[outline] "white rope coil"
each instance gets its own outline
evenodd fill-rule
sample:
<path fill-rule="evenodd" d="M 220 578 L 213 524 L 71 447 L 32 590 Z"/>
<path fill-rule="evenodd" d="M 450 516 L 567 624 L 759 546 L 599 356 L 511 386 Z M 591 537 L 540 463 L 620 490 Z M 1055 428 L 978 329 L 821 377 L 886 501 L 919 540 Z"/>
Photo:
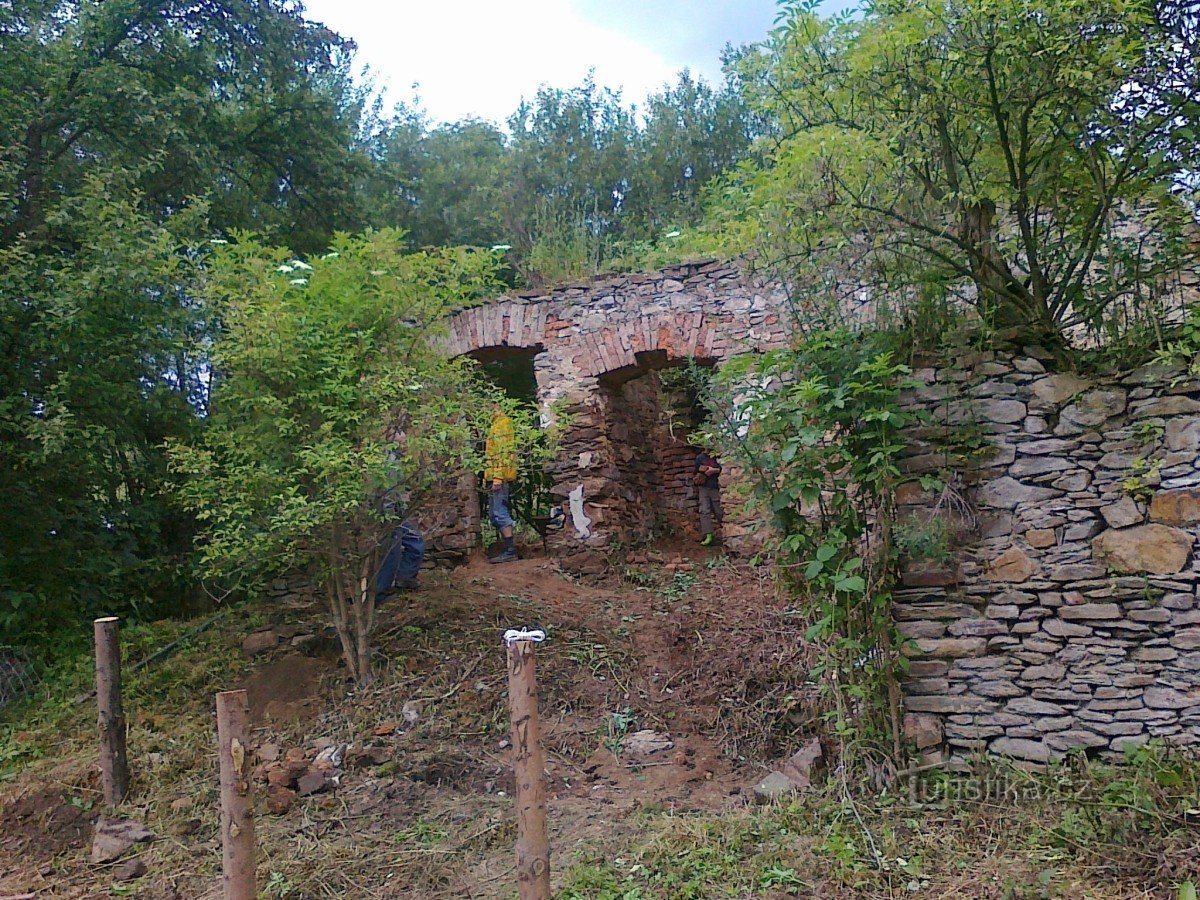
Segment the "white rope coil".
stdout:
<path fill-rule="evenodd" d="M 518 641 L 531 641 L 535 643 L 543 642 L 546 638 L 545 630 L 537 629 L 507 629 L 503 636 L 503 641 L 508 645 Z"/>

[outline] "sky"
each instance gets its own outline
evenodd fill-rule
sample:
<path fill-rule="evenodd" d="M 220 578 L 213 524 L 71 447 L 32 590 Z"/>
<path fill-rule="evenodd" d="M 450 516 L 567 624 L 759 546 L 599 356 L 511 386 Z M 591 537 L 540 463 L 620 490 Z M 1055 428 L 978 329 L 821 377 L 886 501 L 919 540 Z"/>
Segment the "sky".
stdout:
<path fill-rule="evenodd" d="M 775 0 L 443 0 L 306 0 L 307 15 L 359 44 L 358 62 L 368 65 L 390 104 L 413 99 L 414 91 L 434 121 L 452 121 L 473 116 L 502 123 L 523 98 L 532 98 L 541 83 L 564 88 L 579 84 L 592 68 L 598 84 L 621 89 L 626 102 L 639 102 L 687 67 L 711 81 L 720 80 L 720 52 L 727 42 L 736 45 L 765 37 L 778 11 Z"/>

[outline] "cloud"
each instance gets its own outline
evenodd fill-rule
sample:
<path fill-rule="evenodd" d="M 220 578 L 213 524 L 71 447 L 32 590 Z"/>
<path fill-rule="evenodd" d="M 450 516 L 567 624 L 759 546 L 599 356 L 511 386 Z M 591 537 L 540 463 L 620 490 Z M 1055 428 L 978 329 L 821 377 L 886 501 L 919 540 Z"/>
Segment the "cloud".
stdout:
<path fill-rule="evenodd" d="M 419 97 L 435 119 L 450 121 L 474 115 L 500 122 L 515 109 L 520 97 L 532 97 L 541 83 L 563 87 L 579 84 L 593 67 L 599 84 L 623 88 L 626 98 L 636 101 L 672 78 L 679 66 L 622 29 L 583 18 L 564 0 L 524 0 L 502 3 L 461 0 L 455 3 L 361 0 L 308 0 L 306 14 L 359 43 L 361 62 L 367 64 L 393 100 L 408 99 L 411 85 L 419 83 Z"/>

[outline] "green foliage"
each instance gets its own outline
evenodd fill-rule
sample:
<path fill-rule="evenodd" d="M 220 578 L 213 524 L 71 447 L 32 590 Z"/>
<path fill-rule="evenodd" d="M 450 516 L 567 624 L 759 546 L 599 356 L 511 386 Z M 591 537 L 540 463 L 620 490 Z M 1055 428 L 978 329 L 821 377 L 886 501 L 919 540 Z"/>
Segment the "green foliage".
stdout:
<path fill-rule="evenodd" d="M 349 45 L 325 28 L 306 19 L 297 4 L 275 0 L 163 0 L 30 1 L 0 6 L 0 146 L 5 148 L 0 169 L 0 243 L 7 244 L 19 235 L 54 240 L 49 220 L 64 199 L 78 195 L 88 176 L 123 168 L 137 173 L 137 187 L 155 210 L 177 210 L 203 194 L 211 199 L 213 224 L 219 229 L 245 227 L 269 230 L 296 250 L 309 253 L 323 246 L 334 228 L 355 224 L 353 187 L 365 159 L 353 148 L 363 101 L 349 83 Z"/>
<path fill-rule="evenodd" d="M 454 250 L 405 255 L 402 234 L 385 231 L 360 237 L 338 236 L 330 252 L 308 264 L 247 238 L 219 247 L 206 267 L 203 292 L 224 327 L 212 350 L 215 385 L 209 420 L 200 441 L 171 444 L 172 466 L 185 480 L 180 495 L 204 525 L 201 559 L 209 574 L 255 586 L 277 571 L 304 570 L 325 586 L 339 632 L 353 624 L 353 634 L 341 633 L 349 667 L 361 681 L 370 678 L 368 641 L 373 622 L 374 580 L 382 552 L 399 520 L 421 509 L 448 480 L 483 464 L 477 446 L 490 421 L 493 397 L 468 360 L 449 360 L 436 344 L 443 320 L 452 309 L 473 303 L 495 289 L 493 255 Z"/>
<path fill-rule="evenodd" d="M 1183 228 L 1190 214 L 1171 194 L 1194 145 L 1181 123 L 1186 97 L 1133 86 L 1157 83 L 1172 59 L 1159 51 L 1169 36 L 1150 4 L 1081 1 L 967 0 L 864 4 L 861 14 L 820 19 L 809 2 L 782 3 L 781 23 L 759 53 L 743 56 L 740 70 L 753 107 L 778 125 L 764 141 L 765 166 L 745 164 L 730 189 L 743 192 L 742 210 L 766 259 L 779 266 L 816 322 L 838 322 L 854 292 L 864 288 L 902 308 L 931 290 L 975 305 L 985 323 L 1005 336 L 1032 334 L 1052 340 L 1068 325 L 1082 324 L 1104 334 L 1120 331 L 1145 310 L 1157 310 L 1184 250 Z M 1147 241 L 1123 226 L 1134 208 L 1155 236 Z M 841 264 L 855 267 L 834 295 L 825 283 Z"/>
<path fill-rule="evenodd" d="M 191 247 L 204 226 L 203 209 L 198 206 L 157 223 L 145 213 L 128 180 L 88 178 L 80 193 L 48 214 L 47 224 L 72 252 L 48 253 L 31 237 L 0 248 L 0 339 L 6 350 L 0 357 L 0 503 L 11 512 L 0 524 L 0 634 L 28 640 L 57 628 L 76 629 L 95 615 L 169 611 L 183 603 L 189 527 L 164 491 L 169 483 L 161 442 L 190 434 L 196 425 L 192 409 L 205 401 L 196 367 L 201 316 L 188 294 L 197 271 Z"/>
<path fill-rule="evenodd" d="M 895 486 L 903 479 L 897 464 L 904 446 L 900 432 L 914 417 L 899 407 L 898 396 L 909 370 L 894 359 L 883 334 L 819 333 L 794 349 L 738 359 L 721 370 L 715 404 L 720 413 L 709 427 L 711 441 L 752 478 L 755 501 L 775 519 L 779 550 L 789 562 L 795 586 L 807 604 L 811 624 L 804 638 L 828 644 L 826 659 L 817 673 L 827 685 L 840 684 L 849 691 L 848 701 L 860 706 L 857 725 L 863 735 L 892 736 L 893 749 L 899 752 L 895 671 L 900 664 L 890 611 L 890 590 L 897 550 L 890 531 Z"/>
<path fill-rule="evenodd" d="M 913 560 L 923 560 L 938 564 L 948 563 L 953 557 L 951 528 L 946 519 L 939 516 L 935 516 L 925 521 L 912 519 L 898 522 L 893 527 L 893 537 L 897 552 L 901 557 Z"/>

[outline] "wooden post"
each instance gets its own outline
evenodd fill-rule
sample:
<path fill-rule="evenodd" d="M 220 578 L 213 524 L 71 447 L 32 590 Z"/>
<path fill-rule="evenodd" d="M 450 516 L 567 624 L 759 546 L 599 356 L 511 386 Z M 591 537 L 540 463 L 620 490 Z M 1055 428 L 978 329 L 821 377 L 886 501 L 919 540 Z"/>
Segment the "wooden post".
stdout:
<path fill-rule="evenodd" d="M 126 743 L 126 722 L 123 710 L 120 666 L 119 617 L 106 617 L 94 620 L 94 628 L 100 762 L 104 800 L 111 808 L 120 805 L 128 797 L 130 782 Z"/>
<path fill-rule="evenodd" d="M 255 833 L 250 779 L 251 755 L 247 738 L 248 700 L 246 690 L 219 692 L 216 697 L 220 771 L 220 822 L 223 850 L 223 883 L 225 900 L 256 900 Z"/>
<path fill-rule="evenodd" d="M 510 639 L 506 634 L 510 707 L 515 780 L 515 800 L 517 812 L 517 864 L 519 900 L 550 900 L 550 873 L 549 850 L 546 826 L 546 791 L 544 779 L 544 756 L 540 741 L 534 643 L 534 639 Z M 539 632 L 534 632 L 539 640 L 545 637 Z"/>

